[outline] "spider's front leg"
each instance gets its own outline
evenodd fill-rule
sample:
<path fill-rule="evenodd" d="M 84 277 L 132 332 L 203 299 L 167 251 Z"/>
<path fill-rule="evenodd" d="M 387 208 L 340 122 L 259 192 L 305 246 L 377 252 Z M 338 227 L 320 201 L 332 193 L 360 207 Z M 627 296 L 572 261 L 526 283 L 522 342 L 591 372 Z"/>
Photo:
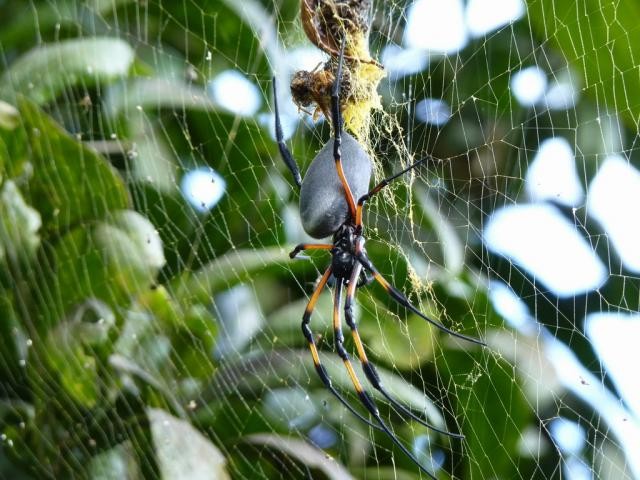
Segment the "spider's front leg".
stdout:
<path fill-rule="evenodd" d="M 300 188 L 302 184 L 302 178 L 298 167 L 290 151 L 284 142 L 284 138 L 279 111 L 277 95 L 276 79 L 275 76 L 272 80 L 273 86 L 274 103 L 275 129 L 276 139 L 282 159 L 291 172 L 295 181 L 296 185 Z"/>
<path fill-rule="evenodd" d="M 353 218 L 356 214 L 356 209 L 354 196 L 349 185 L 343 168 L 341 148 L 342 138 L 343 122 L 340 110 L 340 98 L 339 94 L 341 85 L 345 45 L 345 37 L 343 37 L 336 76 L 332 90 L 331 101 L 331 110 L 334 135 L 334 144 L 333 153 L 337 172 L 344 190 L 350 213 Z"/>
<path fill-rule="evenodd" d="M 330 250 L 335 246 L 332 244 L 307 244 L 301 243 L 296 246 L 289 254 L 291 259 L 295 258 L 300 252 L 308 250 Z"/>

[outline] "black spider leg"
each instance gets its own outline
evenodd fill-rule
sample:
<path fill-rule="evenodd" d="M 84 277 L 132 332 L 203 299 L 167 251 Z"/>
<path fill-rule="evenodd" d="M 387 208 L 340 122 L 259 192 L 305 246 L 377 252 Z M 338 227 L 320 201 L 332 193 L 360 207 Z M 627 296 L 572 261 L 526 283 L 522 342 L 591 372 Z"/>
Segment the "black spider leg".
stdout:
<path fill-rule="evenodd" d="M 346 178 L 342 165 L 341 150 L 343 123 L 340 108 L 340 98 L 339 94 L 341 85 L 346 35 L 342 39 L 340 54 L 334 83 L 332 88 L 331 101 L 331 110 L 334 135 L 333 155 L 337 172 L 344 190 L 351 218 L 355 218 L 356 212 L 355 199 Z"/>
<path fill-rule="evenodd" d="M 486 347 L 486 343 L 479 339 L 456 332 L 450 329 L 438 322 L 430 318 L 424 314 L 417 308 L 398 290 L 386 280 L 382 276 L 367 256 L 364 250 L 363 245 L 364 239 L 360 236 L 357 241 L 356 252 L 356 257 L 361 264 L 374 275 L 374 279 L 381 285 L 394 300 L 436 327 L 445 332 L 453 336 Z"/>
<path fill-rule="evenodd" d="M 304 312 L 302 324 L 301 325 L 302 331 L 309 345 L 315 368 L 321 380 L 326 387 L 348 410 L 366 424 L 376 429 L 381 429 L 377 425 L 371 422 L 352 407 L 349 403 L 334 387 L 326 369 L 320 360 L 318 351 L 313 334 L 309 326 L 311 317 L 317 301 L 331 274 L 331 266 L 325 272 L 313 293 Z"/>
<path fill-rule="evenodd" d="M 298 187 L 301 187 L 302 181 L 301 175 L 298 167 L 290 151 L 284 142 L 284 138 L 279 111 L 276 81 L 275 76 L 272 79 L 273 88 L 274 104 L 275 128 L 276 139 L 282 159 L 291 172 L 295 182 Z"/>
<path fill-rule="evenodd" d="M 420 165 L 426 161 L 431 159 L 431 157 L 426 157 L 415 162 L 396 174 L 393 175 L 384 179 L 368 192 L 358 199 L 356 210 L 356 226 L 360 234 L 363 228 L 362 223 L 362 214 L 364 205 L 369 199 L 391 183 L 394 180 Z"/>
<path fill-rule="evenodd" d="M 349 355 L 343 345 L 344 339 L 341 323 L 341 302 L 343 283 L 343 279 L 337 279 L 335 290 L 333 313 L 334 340 L 337 353 L 342 360 L 345 366 L 359 398 L 361 402 L 378 423 L 383 431 L 387 434 L 394 444 L 409 458 L 414 462 L 417 467 L 432 479 L 437 480 L 417 459 L 403 444 L 384 421 L 381 416 L 374 400 L 363 387 L 359 380 L 351 363 Z"/>
<path fill-rule="evenodd" d="M 380 377 L 374 365 L 369 362 L 366 352 L 355 322 L 354 313 L 354 305 L 357 283 L 362 267 L 361 263 L 356 263 L 349 281 L 345 303 L 345 320 L 351 331 L 361 365 L 364 372 L 370 384 L 384 396 L 389 402 L 406 415 L 410 417 L 422 425 L 432 430 L 445 435 L 456 438 L 464 438 L 464 435 L 454 433 L 435 427 L 416 415 L 408 408 L 398 401 L 384 388 Z"/>

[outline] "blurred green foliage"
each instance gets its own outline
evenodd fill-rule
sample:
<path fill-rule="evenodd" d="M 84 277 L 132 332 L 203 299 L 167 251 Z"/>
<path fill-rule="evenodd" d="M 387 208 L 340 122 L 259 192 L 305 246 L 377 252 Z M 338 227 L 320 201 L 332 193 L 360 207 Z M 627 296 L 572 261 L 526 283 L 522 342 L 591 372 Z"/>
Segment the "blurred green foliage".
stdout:
<path fill-rule="evenodd" d="M 284 210 L 297 201 L 292 193 L 282 193 L 282 167 L 268 130 L 255 119 L 232 115 L 206 95 L 205 81 L 226 68 L 238 68 L 268 92 L 272 65 L 282 61 L 255 26 L 270 25 L 290 44 L 301 40 L 296 0 L 187 2 L 107 0 L 81 1 L 0 1 L 0 181 L 0 478 L 305 478 L 420 478 L 411 462 L 396 451 L 388 438 L 357 423 L 322 387 L 313 370 L 298 327 L 310 285 L 323 265 L 317 262 L 289 262 Z M 411 236 L 403 234 L 405 213 L 373 208 L 370 254 L 385 275 L 407 292 L 415 286 L 409 274 L 429 275 L 433 288 L 411 294 L 423 310 L 476 336 L 504 326 L 487 299 L 486 284 L 476 279 L 481 267 L 465 250 L 482 250 L 478 237 L 460 238 L 458 225 L 479 226 L 498 198 L 517 198 L 525 168 L 508 141 L 524 133 L 515 127 L 526 114 L 509 96 L 507 72 L 513 64 L 526 64 L 553 29 L 554 59 L 581 60 L 588 93 L 608 100 L 619 83 L 592 76 L 617 66 L 633 77 L 635 57 L 609 46 L 603 27 L 591 27 L 593 50 L 567 50 L 581 20 L 554 22 L 546 1 L 531 1 L 529 18 L 538 35 L 532 38 L 524 20 L 461 56 L 461 70 L 454 73 L 449 62 L 434 63 L 428 76 L 422 73 L 411 79 L 416 95 L 442 96 L 455 75 L 457 96 L 486 100 L 461 107 L 460 114 L 441 135 L 431 135 L 424 124 L 412 126 L 414 154 L 425 150 L 455 161 L 441 172 L 449 192 L 467 191 L 451 198 L 450 215 L 443 213 L 421 181 L 411 191 L 401 185 L 393 192 L 398 205 L 415 200 Z M 553 475 L 557 453 L 552 449 L 532 460 L 520 448 L 524 431 L 539 421 L 512 366 L 499 356 L 453 342 L 393 305 L 384 292 L 372 287 L 372 294 L 359 296 L 362 335 L 390 388 L 399 399 L 441 425 L 459 426 L 468 437 L 462 445 L 398 417 L 380 401 L 384 415 L 408 445 L 420 436 L 447 458 L 437 478 L 529 478 Z M 214 167 L 227 181 L 226 195 L 213 211 L 203 216 L 186 201 L 178 187 L 183 172 L 199 164 Z M 231 355 L 219 355 L 221 331 L 227 328 L 213 299 L 235 294 L 248 287 L 257 325 L 241 325 Z M 488 138 L 473 128 L 490 123 L 497 133 L 492 169 L 475 177 L 466 152 L 486 150 Z M 341 433 L 324 455 L 309 442 L 309 429 L 322 418 Z M 296 156 L 309 160 L 320 145 L 319 135 L 301 130 L 291 142 Z M 326 363 L 337 387 L 349 392 L 350 382 L 336 356 L 326 352 Z M 314 321 L 319 334 L 330 339 L 329 299 L 322 298 Z M 490 199 L 480 190 L 485 177 L 514 179 L 492 185 Z M 404 2 L 376 6 L 378 12 L 403 13 Z M 620 108 L 613 102 L 609 106 L 636 120 L 637 104 Z M 390 40 L 374 30 L 372 41 L 377 48 Z M 386 105 L 399 84 L 384 84 Z M 517 36 L 521 51 L 510 50 L 509 35 Z M 602 9 L 597 20 L 607 24 L 610 9 Z M 432 261 L 427 273 L 420 270 L 425 258 Z M 418 448 L 419 458 L 428 461 L 428 450 Z M 379 148 L 389 148 L 389 139 L 381 138 Z"/>

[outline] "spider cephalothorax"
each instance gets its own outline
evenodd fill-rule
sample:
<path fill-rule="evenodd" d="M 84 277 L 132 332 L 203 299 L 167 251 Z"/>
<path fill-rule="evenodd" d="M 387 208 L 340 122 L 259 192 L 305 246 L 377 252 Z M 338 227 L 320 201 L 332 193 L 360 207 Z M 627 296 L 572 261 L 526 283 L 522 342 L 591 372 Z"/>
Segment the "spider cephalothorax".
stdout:
<path fill-rule="evenodd" d="M 331 265 L 333 275 L 338 280 L 348 280 L 353 271 L 355 264 L 357 260 L 355 256 L 356 240 L 355 227 L 348 224 L 343 224 L 334 236 L 333 243 L 334 247 L 330 251 L 332 256 Z"/>
<path fill-rule="evenodd" d="M 351 136 L 344 132 L 340 108 L 340 86 L 344 48 L 343 40 L 335 79 L 331 92 L 331 116 L 334 136 L 314 158 L 303 180 L 295 162 L 284 141 L 280 122 L 274 81 L 276 136 L 282 157 L 300 188 L 300 215 L 303 227 L 310 236 L 320 239 L 332 235 L 332 243 L 298 244 L 290 254 L 292 259 L 305 250 L 323 250 L 331 252 L 331 262 L 319 281 L 304 311 L 301 328 L 310 349 L 316 371 L 324 384 L 338 400 L 363 421 L 374 428 L 384 431 L 401 450 L 429 477 L 435 478 L 399 440 L 382 418 L 375 402 L 359 380 L 344 344 L 341 307 L 343 290 L 347 289 L 344 307 L 345 321 L 350 330 L 364 374 L 370 385 L 387 399 L 397 411 L 438 432 L 455 437 L 462 436 L 432 426 L 393 397 L 385 388 L 376 368 L 369 360 L 358 331 L 353 308 L 357 288 L 367 283 L 367 275 L 383 287 L 392 299 L 441 330 L 459 338 L 481 345 L 482 341 L 454 331 L 425 315 L 410 302 L 405 295 L 385 280 L 369 258 L 364 247 L 365 239 L 362 213 L 365 202 L 395 179 L 422 164 L 426 159 L 420 160 L 379 183 L 373 189 L 368 190 L 372 169 L 371 159 L 360 144 Z M 360 414 L 335 388 L 322 362 L 310 324 L 312 314 L 320 294 L 331 278 L 335 279 L 334 292 L 333 327 L 335 351 L 343 362 L 361 403 L 376 422 L 371 421 Z M 343 165 L 342 156 L 348 161 Z"/>

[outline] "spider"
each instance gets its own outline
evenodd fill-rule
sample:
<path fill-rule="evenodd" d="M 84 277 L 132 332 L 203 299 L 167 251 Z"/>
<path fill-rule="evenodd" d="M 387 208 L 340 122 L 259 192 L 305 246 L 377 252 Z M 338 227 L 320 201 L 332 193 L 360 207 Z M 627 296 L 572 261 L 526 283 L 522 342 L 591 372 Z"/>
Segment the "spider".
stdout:
<path fill-rule="evenodd" d="M 301 327 L 310 350 L 316 372 L 327 389 L 352 413 L 371 427 L 381 430 L 430 478 L 435 478 L 400 441 L 381 417 L 377 404 L 359 380 L 344 345 L 341 312 L 343 290 L 347 288 L 344 312 L 346 323 L 350 330 L 364 374 L 371 386 L 380 393 L 400 412 L 434 431 L 457 438 L 465 436 L 434 427 L 397 400 L 386 390 L 375 366 L 369 361 L 354 318 L 354 305 L 356 289 L 372 281 L 379 283 L 393 300 L 448 334 L 484 346 L 483 341 L 454 331 L 425 315 L 409 301 L 407 297 L 385 279 L 367 256 L 364 237 L 363 208 L 365 203 L 394 180 L 425 162 L 429 157 L 419 160 L 396 174 L 384 179 L 372 189 L 368 190 L 372 169 L 371 159 L 354 137 L 344 131 L 340 108 L 340 93 L 344 54 L 344 37 L 331 94 L 331 119 L 333 126 L 333 141 L 329 140 L 313 160 L 303 179 L 290 151 L 284 141 L 279 115 L 275 77 L 273 83 L 276 138 L 282 159 L 292 173 L 295 182 L 300 189 L 300 215 L 304 230 L 314 238 L 320 239 L 333 235 L 332 243 L 298 244 L 290 254 L 292 259 L 304 250 L 325 250 L 331 252 L 331 261 L 313 292 L 304 312 Z M 310 324 L 311 317 L 318 298 L 332 276 L 335 280 L 333 322 L 335 350 L 343 362 L 361 403 L 375 421 L 375 424 L 359 413 L 334 387 L 326 369 L 322 363 Z M 343 154 L 349 161 L 343 165 Z"/>

